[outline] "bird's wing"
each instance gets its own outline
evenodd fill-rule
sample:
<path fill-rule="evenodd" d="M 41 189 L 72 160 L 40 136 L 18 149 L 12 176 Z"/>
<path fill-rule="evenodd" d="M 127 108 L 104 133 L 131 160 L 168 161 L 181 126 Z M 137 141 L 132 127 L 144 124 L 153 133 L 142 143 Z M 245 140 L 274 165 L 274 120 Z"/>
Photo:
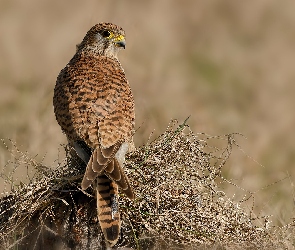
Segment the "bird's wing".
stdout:
<path fill-rule="evenodd" d="M 81 57 L 76 56 L 61 73 L 58 79 L 60 86 L 60 92 L 66 97 L 60 98 L 56 98 L 56 105 L 59 105 L 58 111 L 67 114 L 61 118 L 60 124 L 70 140 L 74 143 L 78 140 L 84 141 L 88 146 L 94 150 L 87 165 L 85 176 L 82 183 L 82 188 L 87 188 L 97 176 L 105 174 L 119 185 L 124 190 L 128 197 L 133 197 L 128 180 L 123 170 L 123 162 L 118 163 L 115 156 L 117 152 L 123 143 L 131 139 L 134 127 L 134 103 L 132 94 L 124 72 L 118 62 L 106 57 Z"/>
<path fill-rule="evenodd" d="M 121 142 L 123 142 L 131 138 L 134 130 L 134 102 L 131 90 L 127 80 L 125 74 L 118 61 L 102 56 L 100 57 L 80 57 L 69 64 L 65 71 L 64 75 L 69 79 L 64 87 L 68 101 L 68 111 L 72 124 L 74 132 L 66 131 L 66 135 L 71 134 L 84 141 L 90 147 L 94 149 L 99 147 L 107 151 L 108 156 L 115 152 L 110 153 L 109 147 L 114 150 L 119 148 L 113 146 Z"/>

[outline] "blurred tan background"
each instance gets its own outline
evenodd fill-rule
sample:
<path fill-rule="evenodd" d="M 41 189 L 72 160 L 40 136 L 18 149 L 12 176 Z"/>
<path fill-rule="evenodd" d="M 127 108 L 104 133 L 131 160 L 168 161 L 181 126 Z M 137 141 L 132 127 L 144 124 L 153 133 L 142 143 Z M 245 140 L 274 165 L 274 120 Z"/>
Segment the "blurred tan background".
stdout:
<path fill-rule="evenodd" d="M 216 0 L 202 1 L 192 0 L 182 1 L 162 0 L 140 1 L 90 0 L 86 1 L 0 0 L 0 138 L 14 140 L 20 150 L 49 166 L 54 166 L 62 150 L 61 144 L 67 142 L 54 118 L 52 103 L 53 90 L 58 73 L 72 57 L 75 51 L 75 45 L 80 42 L 90 27 L 99 22 L 113 22 L 123 27 L 127 35 L 127 47 L 119 56 L 133 90 L 136 102 L 136 128 L 140 127 L 135 136 L 135 141 L 137 146 L 147 142 L 151 131 L 156 136 L 163 132 L 171 119 L 176 118 L 181 121 L 191 115 L 188 123 L 195 133 L 202 132 L 214 135 L 220 135 L 235 132 L 241 132 L 247 139 L 239 137 L 238 142 L 245 152 L 235 149 L 224 171 L 225 176 L 244 189 L 256 192 L 255 206 L 257 211 L 271 212 L 280 222 L 289 221 L 294 214 L 294 189 L 293 184 L 295 173 L 295 134 L 294 130 L 295 120 L 294 112 L 295 104 L 295 1 L 259 0 L 240 1 L 228 0 L 220 1 Z M 2 167 L 13 158 L 3 145 L 0 145 L 0 162 Z M 229 185 L 226 189 L 230 195 L 238 193 L 240 189 Z M 280 182 L 274 183 L 288 176 L 290 177 Z M 4 186 L 0 185 L 0 192 Z"/>

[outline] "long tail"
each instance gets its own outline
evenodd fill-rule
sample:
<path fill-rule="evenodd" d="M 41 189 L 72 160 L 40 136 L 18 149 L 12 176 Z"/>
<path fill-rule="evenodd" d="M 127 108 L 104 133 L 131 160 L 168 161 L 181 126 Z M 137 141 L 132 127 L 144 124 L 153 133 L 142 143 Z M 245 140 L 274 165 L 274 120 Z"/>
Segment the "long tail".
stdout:
<path fill-rule="evenodd" d="M 97 206 L 98 214 L 98 219 L 102 230 L 106 240 L 109 244 L 110 248 L 117 243 L 119 237 L 121 224 L 120 219 L 119 209 L 118 194 L 118 186 L 115 182 L 111 180 L 105 175 L 97 176 L 96 183 Z"/>
<path fill-rule="evenodd" d="M 84 177 L 81 184 L 82 189 L 84 190 L 88 188 L 98 176 L 106 175 L 112 180 L 120 187 L 127 197 L 133 200 L 135 196 L 132 188 L 129 182 L 128 178 L 124 172 L 123 165 L 124 163 L 117 159 L 116 156 L 112 159 L 107 158 L 103 156 L 101 149 L 97 148 L 99 149 L 95 149 L 90 158 L 87 165 Z"/>
<path fill-rule="evenodd" d="M 81 158 L 84 157 L 88 161 L 84 177 L 81 184 L 82 189 L 86 190 L 93 182 L 96 189 L 97 203 L 98 219 L 108 245 L 111 247 L 117 243 L 120 233 L 120 220 L 118 194 L 118 185 L 129 199 L 134 199 L 135 195 L 123 168 L 124 161 L 116 154 L 112 153 L 113 148 L 105 149 L 96 148 L 88 159 L 84 156 L 84 152 L 78 144 L 76 151 Z"/>

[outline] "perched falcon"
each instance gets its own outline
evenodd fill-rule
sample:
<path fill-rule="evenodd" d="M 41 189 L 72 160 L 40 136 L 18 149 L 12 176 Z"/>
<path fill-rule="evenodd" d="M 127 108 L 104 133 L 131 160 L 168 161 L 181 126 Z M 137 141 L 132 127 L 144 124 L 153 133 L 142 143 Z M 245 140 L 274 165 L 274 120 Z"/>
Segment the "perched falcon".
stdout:
<path fill-rule="evenodd" d="M 135 115 L 134 108 L 134 99 L 123 69 L 118 59 L 118 52 L 125 47 L 125 33 L 122 28 L 110 23 L 99 23 L 89 30 L 81 43 L 77 45 L 76 53 L 64 69 L 62 69 L 57 79 L 53 97 L 54 111 L 59 124 L 66 135 L 70 145 L 74 148 L 77 154 L 87 165 L 84 177 L 81 184 L 83 190 L 88 188 L 92 183 L 96 192 L 98 219 L 108 245 L 113 246 L 117 242 L 120 231 L 120 217 L 118 209 L 118 185 L 128 198 L 134 199 L 134 194 L 123 168 L 126 153 L 133 140 Z"/>

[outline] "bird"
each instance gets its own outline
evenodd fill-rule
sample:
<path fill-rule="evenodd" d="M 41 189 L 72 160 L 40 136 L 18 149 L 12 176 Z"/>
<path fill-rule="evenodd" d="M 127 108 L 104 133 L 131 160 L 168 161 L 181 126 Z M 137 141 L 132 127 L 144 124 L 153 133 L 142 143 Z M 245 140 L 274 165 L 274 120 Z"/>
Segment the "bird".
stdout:
<path fill-rule="evenodd" d="M 63 132 L 66 136 L 69 144 L 85 164 L 86 168 L 81 185 L 83 191 L 92 185 L 96 193 L 98 220 L 108 246 L 113 247 L 119 239 L 121 225 L 118 198 L 118 186 L 129 199 L 133 200 L 135 196 L 133 189 L 127 176 L 124 171 L 125 155 L 133 145 L 135 115 L 134 98 L 123 68 L 118 58 L 118 52 L 126 47 L 125 31 L 120 27 L 111 23 L 97 23 L 87 32 L 81 43 L 76 45 L 76 51 L 70 62 L 59 72 L 54 90 L 53 102 L 55 117 Z"/>

